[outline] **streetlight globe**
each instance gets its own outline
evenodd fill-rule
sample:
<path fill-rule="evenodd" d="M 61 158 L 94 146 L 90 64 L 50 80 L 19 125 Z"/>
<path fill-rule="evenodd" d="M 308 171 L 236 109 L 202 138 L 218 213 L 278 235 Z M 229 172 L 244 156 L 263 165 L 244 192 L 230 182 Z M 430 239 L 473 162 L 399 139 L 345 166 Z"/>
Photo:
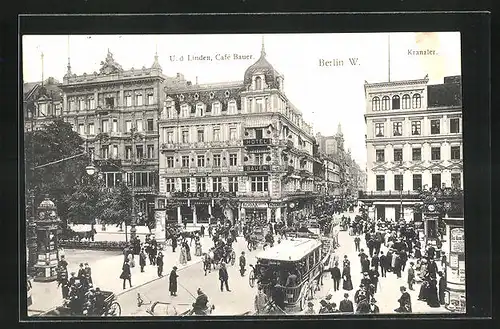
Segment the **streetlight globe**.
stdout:
<path fill-rule="evenodd" d="M 95 174 L 96 170 L 96 168 L 92 165 L 90 165 L 86 167 L 86 173 L 91 176 L 93 176 Z"/>

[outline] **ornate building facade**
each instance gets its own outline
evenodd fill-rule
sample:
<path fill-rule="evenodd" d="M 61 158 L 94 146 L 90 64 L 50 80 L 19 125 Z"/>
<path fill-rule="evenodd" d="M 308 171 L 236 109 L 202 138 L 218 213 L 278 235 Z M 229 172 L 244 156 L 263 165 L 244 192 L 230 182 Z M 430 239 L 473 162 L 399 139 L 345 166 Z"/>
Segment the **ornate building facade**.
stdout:
<path fill-rule="evenodd" d="M 428 85 L 428 77 L 423 79 L 365 84 L 366 106 L 365 118 L 367 130 L 366 134 L 367 156 L 367 192 L 360 195 L 363 200 L 374 206 L 370 215 L 378 218 L 414 220 L 421 220 L 421 214 L 413 212 L 412 207 L 419 200 L 417 191 L 426 186 L 438 187 L 447 186 L 461 187 L 463 183 L 461 81 L 460 76 L 444 77 L 444 84 Z"/>
<path fill-rule="evenodd" d="M 208 222 L 210 216 L 226 215 L 230 220 L 254 218 L 263 222 L 286 220 L 288 213 L 312 207 L 314 196 L 313 159 L 313 148 L 314 140 L 311 126 L 304 121 L 301 113 L 290 101 L 284 93 L 284 78 L 266 59 L 263 45 L 260 58 L 244 72 L 243 81 L 187 86 L 183 88 L 165 89 L 166 99 L 159 123 L 160 135 L 160 196 L 158 200 L 158 212 L 169 220 L 195 223 Z"/>
<path fill-rule="evenodd" d="M 175 77 L 168 77 L 163 74 L 156 54 L 152 66 L 148 68 L 124 70 L 114 59 L 109 49 L 105 60 L 101 62 L 100 72 L 78 75 L 72 73 L 69 61 L 66 74 L 60 87 L 63 93 L 61 117 L 72 125 L 75 130 L 86 140 L 86 148 L 93 156 L 107 187 L 112 188 L 123 181 L 133 187 L 139 204 L 137 212 L 144 219 L 153 219 L 156 198 L 158 190 L 158 118 L 164 98 L 163 90 L 171 86 L 188 84 L 180 73 Z"/>
<path fill-rule="evenodd" d="M 62 117 L 63 97 L 63 93 L 60 87 L 61 83 L 51 76 L 47 79 L 39 82 L 27 82 L 23 83 L 23 104 L 24 130 L 27 131 L 32 129 L 36 129 L 57 117 Z"/>

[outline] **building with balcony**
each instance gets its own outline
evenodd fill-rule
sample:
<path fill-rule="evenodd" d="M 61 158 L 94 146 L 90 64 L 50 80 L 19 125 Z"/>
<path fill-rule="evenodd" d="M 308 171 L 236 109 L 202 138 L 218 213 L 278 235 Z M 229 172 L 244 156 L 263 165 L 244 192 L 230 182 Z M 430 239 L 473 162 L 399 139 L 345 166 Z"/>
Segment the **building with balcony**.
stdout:
<path fill-rule="evenodd" d="M 70 62 L 62 84 L 58 85 L 62 92 L 62 110 L 56 113 L 72 126 L 85 139 L 87 150 L 95 155 L 96 163 L 108 188 L 112 188 L 122 181 L 134 187 L 139 206 L 137 212 L 141 212 L 151 220 L 154 215 L 155 199 L 158 192 L 158 118 L 164 98 L 163 90 L 167 87 L 188 84 L 180 73 L 175 77 L 168 77 L 163 74 L 156 53 L 152 66 L 148 68 L 124 70 L 114 59 L 110 50 L 102 63 L 99 72 L 79 75 L 72 74 Z"/>
<path fill-rule="evenodd" d="M 370 215 L 378 218 L 414 220 L 421 220 L 421 214 L 413 212 L 412 206 L 419 200 L 417 191 L 426 186 L 438 187 L 447 186 L 461 187 L 463 183 L 461 76 L 444 77 L 444 84 L 429 85 L 427 76 L 423 79 L 365 84 L 366 108 L 367 189 L 365 193 L 360 193 L 360 199 L 374 206 Z"/>
<path fill-rule="evenodd" d="M 260 58 L 244 72 L 242 81 L 192 85 L 179 88 L 165 88 L 165 102 L 159 123 L 160 135 L 160 160 L 159 164 L 160 194 L 157 205 L 160 216 L 166 216 L 168 220 L 196 223 L 208 222 L 209 218 L 223 215 L 232 220 L 254 217 L 264 222 L 285 220 L 289 212 L 312 207 L 314 195 L 313 152 L 314 139 L 311 126 L 304 121 L 301 113 L 284 94 L 284 77 L 267 62 L 263 44 Z M 230 199 L 233 207 L 221 206 L 221 199 Z"/>

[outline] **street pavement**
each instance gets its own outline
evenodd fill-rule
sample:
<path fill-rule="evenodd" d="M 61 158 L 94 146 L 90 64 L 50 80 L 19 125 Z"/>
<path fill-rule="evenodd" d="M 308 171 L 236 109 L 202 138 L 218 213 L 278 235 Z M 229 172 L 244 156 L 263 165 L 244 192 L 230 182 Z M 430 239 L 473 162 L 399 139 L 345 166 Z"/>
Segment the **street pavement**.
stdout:
<path fill-rule="evenodd" d="M 105 257 L 95 257 L 94 254 L 100 253 L 95 251 L 85 251 L 88 255 L 87 261 L 82 254 L 82 250 L 68 250 L 63 251 L 69 259 L 68 274 L 73 271 L 78 272 L 79 262 L 88 262 L 92 270 L 92 276 L 94 287 L 98 287 L 104 291 L 111 291 L 117 294 L 123 293 L 141 285 L 158 279 L 157 270 L 156 266 L 149 265 L 149 260 L 142 274 L 138 263 L 138 255 L 135 256 L 136 266 L 131 269 L 133 287 L 129 289 L 128 282 L 125 291 L 122 286 L 122 281 L 119 277 L 121 273 L 124 257 L 122 252 L 118 251 L 111 254 L 108 253 Z M 33 298 L 33 303 L 28 309 L 28 316 L 36 315 L 62 305 L 62 294 L 61 289 L 57 287 L 57 282 L 32 282 L 33 288 L 32 294 Z M 180 269 L 200 262 L 202 258 L 193 256 L 191 261 L 184 265 L 179 265 L 179 247 L 174 254 L 171 247 L 167 246 L 163 251 L 164 257 L 164 273 L 169 270 L 175 265 Z M 207 245 L 211 242 L 207 235 L 201 241 L 202 245 Z M 80 261 L 74 262 L 70 261 L 73 259 L 79 259 Z M 192 247 L 192 255 L 194 252 L 194 241 Z M 79 255 L 76 257 L 72 256 L 75 252 Z M 120 238 L 124 239 L 124 235 Z"/>
<path fill-rule="evenodd" d="M 380 277 L 380 284 L 377 291 L 374 296 L 381 313 L 398 314 L 393 310 L 399 307 L 398 299 L 401 295 L 400 286 L 405 286 L 411 297 L 412 307 L 413 313 L 450 313 L 444 306 L 433 308 L 429 307 L 426 302 L 417 300 L 421 285 L 417 283 L 413 285 L 414 291 L 408 289 L 407 278 L 407 271 L 410 261 L 416 262 L 414 258 L 409 258 L 404 272 L 399 280 L 394 273 L 388 272 L 386 277 Z M 328 294 L 332 294 L 332 298 L 331 302 L 335 302 L 339 306 L 340 301 L 344 299 L 343 295 L 347 292 L 350 300 L 354 301 L 354 295 L 358 288 L 362 278 L 361 267 L 358 254 L 355 250 L 354 236 L 350 236 L 346 230 L 339 233 L 339 242 L 340 246 L 336 251 L 339 257 L 339 264 L 341 271 L 343 256 L 347 255 L 351 265 L 351 273 L 353 286 L 353 290 L 345 292 L 342 288 L 342 279 L 340 283 L 340 290 L 335 292 L 333 288 L 333 281 L 329 273 L 324 273 L 322 289 L 317 292 L 313 301 L 317 313 L 319 309 L 319 301 L 325 298 Z M 361 237 L 360 247 L 367 253 L 369 252 L 364 239 L 364 233 Z M 383 244 L 380 250 L 387 254 L 387 249 Z M 345 213 L 353 219 L 356 213 Z M 439 268 L 441 262 L 437 262 Z"/>

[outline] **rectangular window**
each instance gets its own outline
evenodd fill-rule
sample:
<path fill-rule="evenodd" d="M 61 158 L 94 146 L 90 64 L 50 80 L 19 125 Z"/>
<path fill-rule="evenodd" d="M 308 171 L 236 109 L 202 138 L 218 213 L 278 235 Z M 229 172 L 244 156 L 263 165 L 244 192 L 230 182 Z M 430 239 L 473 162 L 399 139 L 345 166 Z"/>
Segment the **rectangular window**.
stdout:
<path fill-rule="evenodd" d="M 166 188 L 166 192 L 171 192 L 175 190 L 175 182 L 174 178 L 167 178 L 165 182 L 166 184 L 165 183 Z"/>
<path fill-rule="evenodd" d="M 461 188 L 461 174 L 459 173 L 452 173 L 451 176 L 451 183 L 452 187 L 457 188 Z"/>
<path fill-rule="evenodd" d="M 147 104 L 149 105 L 153 105 L 154 103 L 154 99 L 153 95 L 154 97 L 153 93 L 151 93 L 147 95 Z"/>
<path fill-rule="evenodd" d="M 422 175 L 420 174 L 413 174 L 413 189 L 414 191 L 419 190 L 422 188 Z"/>
<path fill-rule="evenodd" d="M 385 189 L 385 176 L 383 175 L 377 175 L 376 178 L 376 190 L 379 191 L 384 191 Z"/>
<path fill-rule="evenodd" d="M 127 95 L 124 97 L 125 101 L 125 106 L 127 107 L 131 107 L 132 105 L 132 97 L 129 95 Z"/>
<path fill-rule="evenodd" d="M 234 101 L 230 101 L 228 104 L 228 114 L 236 114 L 236 102 Z"/>
<path fill-rule="evenodd" d="M 431 160 L 440 160 L 440 154 L 441 156 L 440 147 L 432 147 L 431 150 Z"/>
<path fill-rule="evenodd" d="M 221 111 L 221 104 L 218 102 L 216 102 L 212 104 L 212 114 L 215 115 L 220 115 Z"/>
<path fill-rule="evenodd" d="M 236 166 L 237 164 L 237 154 L 230 154 L 229 157 L 229 165 L 232 166 Z"/>
<path fill-rule="evenodd" d="M 80 99 L 79 102 L 79 109 L 80 111 L 84 111 L 85 109 L 85 103 L 86 103 L 84 99 Z"/>
<path fill-rule="evenodd" d="M 136 159 L 142 159 L 144 157 L 144 153 L 143 146 L 141 145 L 136 145 Z"/>
<path fill-rule="evenodd" d="M 268 191 L 268 176 L 255 176 L 251 178 L 251 190 L 254 192 L 263 192 Z"/>
<path fill-rule="evenodd" d="M 127 133 L 131 131 L 132 127 L 132 121 L 128 120 L 125 123 L 126 127 L 126 131 Z"/>
<path fill-rule="evenodd" d="M 85 125 L 83 124 L 79 124 L 79 128 L 77 129 L 79 129 L 79 133 L 80 135 L 84 135 L 85 133 Z"/>
<path fill-rule="evenodd" d="M 230 131 L 230 140 L 232 141 L 236 140 L 236 128 L 230 128 L 229 133 Z"/>
<path fill-rule="evenodd" d="M 181 116 L 185 118 L 188 118 L 189 116 L 189 110 L 187 105 L 183 105 L 181 108 Z"/>
<path fill-rule="evenodd" d="M 153 119 L 147 119 L 147 130 L 150 131 L 154 131 L 154 123 Z"/>
<path fill-rule="evenodd" d="M 213 180 L 212 189 L 213 192 L 217 192 L 221 191 L 222 187 L 222 178 L 220 177 L 213 177 L 212 180 Z"/>
<path fill-rule="evenodd" d="M 132 158 L 132 147 L 130 146 L 125 146 L 125 151 L 126 159 L 129 160 Z"/>
<path fill-rule="evenodd" d="M 149 159 L 151 159 L 155 158 L 154 153 L 154 145 L 147 145 L 147 155 Z"/>
<path fill-rule="evenodd" d="M 197 158 L 197 166 L 200 167 L 204 167 L 205 165 L 205 156 L 203 155 L 198 155 Z"/>
<path fill-rule="evenodd" d="M 109 146 L 107 145 L 105 145 L 101 147 L 101 157 L 105 159 L 107 159 L 109 156 Z"/>
<path fill-rule="evenodd" d="M 421 153 L 421 148 L 412 148 L 412 160 L 415 161 L 420 161 L 422 160 Z"/>
<path fill-rule="evenodd" d="M 95 133 L 94 127 L 94 123 L 90 123 L 88 126 L 89 135 L 94 135 Z"/>
<path fill-rule="evenodd" d="M 95 107 L 95 98 L 94 100 L 93 98 L 89 100 L 89 109 L 91 110 L 95 109 L 96 105 Z"/>
<path fill-rule="evenodd" d="M 384 123 L 375 123 L 375 133 L 376 137 L 384 137 Z"/>
<path fill-rule="evenodd" d="M 108 126 L 109 121 L 107 120 L 102 120 L 102 133 L 108 133 L 109 131 L 109 126 L 108 128 L 109 124 Z"/>
<path fill-rule="evenodd" d="M 262 139 L 263 137 L 263 130 L 261 129 L 256 129 L 255 132 L 256 133 L 256 137 L 254 138 L 258 139 Z"/>
<path fill-rule="evenodd" d="M 216 141 L 220 141 L 220 129 L 218 128 L 214 128 L 213 131 L 213 140 Z"/>
<path fill-rule="evenodd" d="M 189 132 L 187 131 L 182 131 L 182 143 L 189 143 Z"/>
<path fill-rule="evenodd" d="M 118 121 L 117 119 L 113 119 L 112 126 L 112 132 L 118 132 Z"/>
<path fill-rule="evenodd" d="M 403 175 L 394 175 L 394 190 L 398 191 L 402 191 L 403 189 Z"/>
<path fill-rule="evenodd" d="M 263 99 L 261 98 L 257 98 L 256 101 L 256 112 L 258 112 L 259 113 L 264 111 L 263 103 Z"/>
<path fill-rule="evenodd" d="M 136 120 L 136 128 L 138 132 L 142 132 L 143 130 L 143 123 L 142 119 L 138 119 L 140 120 Z"/>
<path fill-rule="evenodd" d="M 229 180 L 229 187 L 228 185 L 229 191 L 230 192 L 238 192 L 238 182 L 237 177 L 229 177 L 228 182 Z"/>
<path fill-rule="evenodd" d="M 460 146 L 451 146 L 450 151 L 451 156 L 451 160 L 459 160 L 461 159 L 460 152 Z"/>
<path fill-rule="evenodd" d="M 190 191 L 190 178 L 181 178 L 181 190 L 182 192 L 186 192 Z"/>
<path fill-rule="evenodd" d="M 167 143 L 173 143 L 173 132 L 169 131 L 171 132 L 167 132 Z"/>
<path fill-rule="evenodd" d="M 200 142 L 204 142 L 204 130 L 202 129 L 198 129 L 197 132 L 197 141 Z"/>
<path fill-rule="evenodd" d="M 441 188 L 441 174 L 432 174 L 432 188 Z"/>
<path fill-rule="evenodd" d="M 198 192 L 205 192 L 206 190 L 206 178 L 202 177 L 203 178 L 196 178 L 197 193 Z"/>
<path fill-rule="evenodd" d="M 166 158 L 167 168 L 173 168 L 174 166 L 174 157 L 172 156 L 167 156 Z"/>
<path fill-rule="evenodd" d="M 137 96 L 136 94 L 136 106 L 142 106 L 143 104 L 143 99 L 142 94 L 138 94 Z"/>
<path fill-rule="evenodd" d="M 112 157 L 115 159 L 119 158 L 118 157 L 118 147 L 117 145 L 113 145 L 112 148 Z"/>
<path fill-rule="evenodd" d="M 257 165 L 261 165 L 264 164 L 264 158 L 263 154 L 256 154 L 255 157 L 255 163 L 253 164 Z"/>
<path fill-rule="evenodd" d="M 421 122 L 419 121 L 412 121 L 411 124 L 412 135 L 421 135 Z"/>
<path fill-rule="evenodd" d="M 215 155 L 213 155 L 213 166 L 216 167 L 220 167 L 221 165 L 221 155 L 217 154 Z"/>
<path fill-rule="evenodd" d="M 402 122 L 394 122 L 393 125 L 393 135 L 396 136 L 402 136 Z"/>
<path fill-rule="evenodd" d="M 460 133 L 459 120 L 459 118 L 454 118 L 450 119 L 450 133 Z"/>
<path fill-rule="evenodd" d="M 379 150 L 376 150 L 376 162 L 384 162 L 385 160 L 385 153 L 383 149 Z"/>
<path fill-rule="evenodd" d="M 401 149 L 394 149 L 394 162 L 402 162 L 403 160 L 403 150 Z"/>
<path fill-rule="evenodd" d="M 438 119 L 434 120 L 431 120 L 431 134 L 440 134 L 440 120 Z"/>
<path fill-rule="evenodd" d="M 182 167 L 184 168 L 188 168 L 189 166 L 189 156 L 182 156 Z"/>

